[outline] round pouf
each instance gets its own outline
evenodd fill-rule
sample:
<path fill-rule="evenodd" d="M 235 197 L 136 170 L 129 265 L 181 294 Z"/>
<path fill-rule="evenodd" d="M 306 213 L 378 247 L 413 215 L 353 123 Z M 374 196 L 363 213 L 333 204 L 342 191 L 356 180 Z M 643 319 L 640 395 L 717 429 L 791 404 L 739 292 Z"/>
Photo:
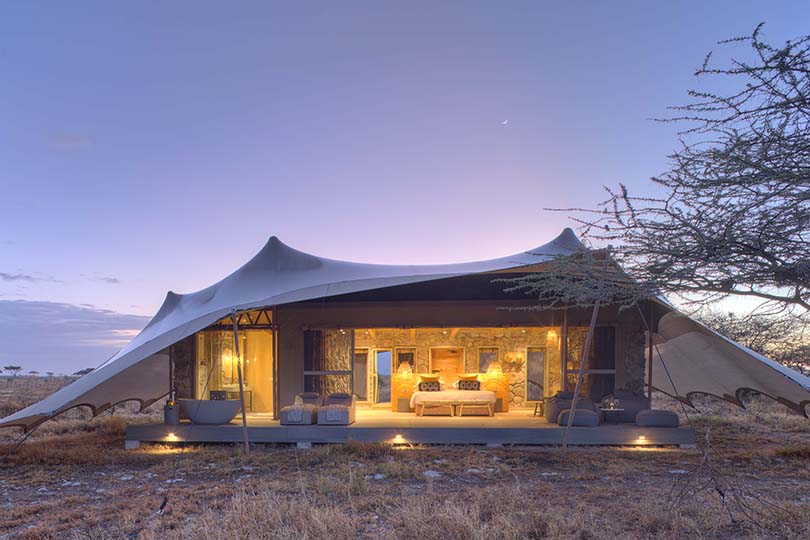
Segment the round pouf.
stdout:
<path fill-rule="evenodd" d="M 599 415 L 594 411 L 582 409 L 577 409 L 573 418 L 572 426 L 595 427 L 599 425 Z M 567 426 L 569 417 L 572 410 L 568 409 L 560 412 L 557 421 L 558 424 L 562 426 Z"/>
<path fill-rule="evenodd" d="M 680 423 L 678 415 L 672 411 L 648 409 L 640 411 L 636 416 L 635 422 L 638 426 L 647 427 L 678 427 Z"/>

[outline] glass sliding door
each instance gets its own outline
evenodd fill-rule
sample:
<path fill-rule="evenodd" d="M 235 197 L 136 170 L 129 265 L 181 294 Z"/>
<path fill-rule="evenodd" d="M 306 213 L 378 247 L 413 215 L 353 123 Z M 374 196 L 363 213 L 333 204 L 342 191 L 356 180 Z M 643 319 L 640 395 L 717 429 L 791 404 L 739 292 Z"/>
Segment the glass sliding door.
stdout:
<path fill-rule="evenodd" d="M 375 397 L 375 403 L 390 403 L 391 399 L 391 384 L 392 362 L 392 351 L 389 349 L 377 349 L 374 351 L 375 363 L 375 374 L 376 372 L 375 383 L 376 388 Z"/>
<path fill-rule="evenodd" d="M 272 413 L 274 400 L 273 361 L 273 330 L 262 329 L 258 330 L 247 329 L 239 332 L 240 344 L 237 358 L 233 332 L 229 330 L 210 330 L 198 332 L 196 336 L 196 385 L 195 394 L 197 399 L 239 399 L 239 390 L 237 364 L 241 363 L 246 411 L 252 412 Z"/>

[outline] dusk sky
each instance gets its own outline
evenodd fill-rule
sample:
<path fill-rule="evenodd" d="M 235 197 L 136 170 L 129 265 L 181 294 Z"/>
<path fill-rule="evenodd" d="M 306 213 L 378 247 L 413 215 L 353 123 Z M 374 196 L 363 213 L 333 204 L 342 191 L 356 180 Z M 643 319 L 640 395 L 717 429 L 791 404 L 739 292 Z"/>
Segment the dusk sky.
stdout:
<path fill-rule="evenodd" d="M 192 292 L 215 282 L 249 259 L 272 234 L 298 249 L 333 258 L 382 263 L 441 263 L 499 257 L 541 245 L 571 223 L 565 213 L 544 212 L 544 207 L 594 206 L 605 197 L 601 186 L 625 182 L 640 193 L 650 193 L 648 178 L 667 169 L 667 155 L 677 146 L 676 127 L 649 120 L 666 114 L 666 107 L 687 102 L 687 90 L 699 84 L 692 74 L 718 40 L 749 33 L 763 20 L 765 39 L 777 43 L 807 33 L 810 5 L 806 2 L 400 2 L 303 2 L 304 6 L 269 2 L 194 2 L 4 2 L 0 8 L 0 367 L 13 362 L 29 370 L 68 372 L 100 364 L 145 324 L 169 291 Z"/>

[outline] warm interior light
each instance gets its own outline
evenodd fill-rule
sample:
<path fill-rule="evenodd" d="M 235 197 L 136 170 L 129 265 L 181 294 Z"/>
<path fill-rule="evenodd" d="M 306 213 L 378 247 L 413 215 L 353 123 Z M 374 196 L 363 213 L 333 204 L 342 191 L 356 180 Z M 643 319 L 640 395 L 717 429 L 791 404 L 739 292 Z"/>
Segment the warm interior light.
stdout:
<path fill-rule="evenodd" d="M 405 438 L 400 434 L 396 434 L 391 441 L 395 444 L 401 444 L 406 442 Z"/>
<path fill-rule="evenodd" d="M 413 371 L 412 367 L 408 361 L 402 361 L 399 365 L 397 371 L 398 376 L 402 378 L 409 378 L 413 376 Z"/>
<path fill-rule="evenodd" d="M 491 377 L 503 375 L 502 367 L 499 361 L 491 361 L 487 369 L 487 375 Z"/>
<path fill-rule="evenodd" d="M 556 345 L 558 338 L 558 334 L 556 330 L 552 329 L 548 331 L 546 339 L 547 339 L 547 344 L 554 345 Z"/>

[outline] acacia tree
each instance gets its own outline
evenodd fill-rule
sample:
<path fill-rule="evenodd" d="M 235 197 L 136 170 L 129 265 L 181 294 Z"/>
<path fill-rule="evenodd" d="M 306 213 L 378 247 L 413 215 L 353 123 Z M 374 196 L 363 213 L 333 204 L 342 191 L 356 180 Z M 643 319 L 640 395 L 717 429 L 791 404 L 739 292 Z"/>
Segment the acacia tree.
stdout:
<path fill-rule="evenodd" d="M 12 378 L 16 379 L 17 376 L 23 367 L 14 365 L 9 365 L 3 367 L 4 370 L 9 372 L 12 374 Z"/>
<path fill-rule="evenodd" d="M 656 284 L 660 291 L 673 293 L 700 306 L 730 296 L 747 296 L 762 300 L 762 304 L 806 316 L 810 311 L 810 102 L 810 35 L 774 48 L 760 38 L 761 24 L 750 36 L 721 42 L 721 46 L 746 45 L 748 59 L 730 59 L 726 65 L 714 66 L 711 52 L 695 75 L 702 79 L 720 78 L 740 83 L 736 92 L 690 91 L 691 103 L 673 108 L 675 116 L 662 121 L 683 124 L 680 148 L 671 155 L 672 168 L 651 180 L 664 195 L 650 198 L 633 194 L 623 185 L 609 190 L 609 198 L 596 210 L 578 209 L 575 218 L 581 223 L 583 235 L 595 243 L 612 243 L 612 254 L 619 264 L 640 283 Z"/>

